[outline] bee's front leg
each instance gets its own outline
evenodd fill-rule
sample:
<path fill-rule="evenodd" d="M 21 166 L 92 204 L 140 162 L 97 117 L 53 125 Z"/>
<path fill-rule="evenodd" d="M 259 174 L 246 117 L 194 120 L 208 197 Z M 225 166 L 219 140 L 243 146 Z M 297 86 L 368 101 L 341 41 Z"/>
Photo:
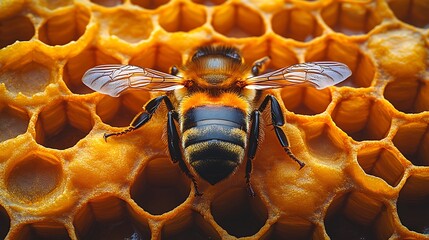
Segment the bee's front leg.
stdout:
<path fill-rule="evenodd" d="M 164 101 L 169 111 L 174 109 L 174 108 L 169 98 L 165 95 L 158 97 L 151 100 L 144 106 L 144 110 L 136 115 L 130 124 L 130 126 L 126 129 L 120 132 L 110 133 L 105 133 L 104 136 L 104 140 L 107 141 L 107 137 L 108 138 L 112 136 L 118 136 L 126 134 L 135 130 L 141 127 L 149 121 L 162 102 Z"/>

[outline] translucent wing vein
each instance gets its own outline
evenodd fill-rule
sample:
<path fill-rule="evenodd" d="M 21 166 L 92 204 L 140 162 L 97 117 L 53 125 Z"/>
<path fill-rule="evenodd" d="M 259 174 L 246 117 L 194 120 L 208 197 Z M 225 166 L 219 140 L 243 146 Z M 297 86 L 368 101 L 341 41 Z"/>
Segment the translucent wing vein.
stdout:
<path fill-rule="evenodd" d="M 318 89 L 322 89 L 339 83 L 348 78 L 351 74 L 350 69 L 344 64 L 336 62 L 324 61 L 326 62 L 314 62 L 297 64 L 289 67 L 283 68 L 261 75 L 248 78 L 246 88 L 263 90 L 264 89 L 282 88 L 282 87 L 301 84 L 310 84 Z"/>
<path fill-rule="evenodd" d="M 180 77 L 168 74 L 147 68 L 141 68 L 136 66 L 126 65 L 101 65 L 90 69 L 85 73 L 82 79 L 83 83 L 95 91 L 109 95 L 114 97 L 118 96 L 126 90 L 131 88 L 140 89 L 151 91 L 169 91 L 183 87 L 183 79 Z"/>

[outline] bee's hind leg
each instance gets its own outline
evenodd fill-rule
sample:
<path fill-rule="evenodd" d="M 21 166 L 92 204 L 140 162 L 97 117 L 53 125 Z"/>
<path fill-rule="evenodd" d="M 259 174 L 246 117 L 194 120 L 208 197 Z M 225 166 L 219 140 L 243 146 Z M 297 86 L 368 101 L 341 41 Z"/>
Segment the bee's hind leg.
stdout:
<path fill-rule="evenodd" d="M 195 178 L 190 171 L 186 165 L 186 164 L 183 159 L 181 150 L 180 145 L 180 140 L 175 123 L 173 122 L 178 119 L 178 115 L 176 111 L 172 110 L 168 112 L 167 127 L 168 147 L 171 159 L 172 159 L 173 163 L 178 163 L 179 166 L 182 171 L 192 182 L 194 186 L 195 190 L 195 195 L 197 196 L 201 196 L 202 194 L 199 190 L 196 179 Z"/>
<path fill-rule="evenodd" d="M 130 126 L 126 129 L 120 132 L 108 133 L 104 133 L 104 135 L 103 137 L 106 142 L 108 140 L 106 139 L 112 136 L 118 136 L 126 134 L 135 130 L 139 128 L 145 124 L 150 118 L 151 117 L 149 113 L 145 111 L 141 111 L 143 112 L 139 112 L 134 118 L 130 124 Z"/>
<path fill-rule="evenodd" d="M 250 178 L 252 170 L 252 162 L 256 154 L 259 142 L 259 129 L 260 113 L 258 110 L 254 110 L 251 115 L 251 127 L 249 137 L 249 143 L 247 155 L 246 171 L 246 175 L 245 175 L 248 192 L 250 196 L 254 197 L 255 195 L 254 191 L 251 185 Z"/>
<path fill-rule="evenodd" d="M 166 95 L 165 95 L 158 97 L 151 100 L 144 106 L 144 110 L 138 113 L 134 118 L 130 124 L 130 126 L 126 129 L 120 132 L 110 133 L 105 133 L 103 137 L 106 142 L 108 138 L 112 136 L 118 136 L 126 134 L 135 130 L 141 127 L 149 121 L 154 113 L 158 108 L 162 102 L 163 101 L 164 101 L 166 105 L 168 110 L 172 110 L 173 106 L 171 102 Z"/>
<path fill-rule="evenodd" d="M 280 143 L 284 150 L 288 155 L 288 156 L 300 165 L 300 169 L 304 167 L 305 163 L 298 159 L 291 151 L 289 147 L 289 143 L 287 138 L 284 132 L 281 128 L 284 124 L 285 123 L 282 111 L 280 105 L 278 101 L 275 97 L 271 95 L 267 95 L 266 97 L 261 104 L 259 108 L 260 112 L 264 111 L 269 101 L 271 102 L 271 112 L 272 124 L 273 124 L 276 135 Z"/>

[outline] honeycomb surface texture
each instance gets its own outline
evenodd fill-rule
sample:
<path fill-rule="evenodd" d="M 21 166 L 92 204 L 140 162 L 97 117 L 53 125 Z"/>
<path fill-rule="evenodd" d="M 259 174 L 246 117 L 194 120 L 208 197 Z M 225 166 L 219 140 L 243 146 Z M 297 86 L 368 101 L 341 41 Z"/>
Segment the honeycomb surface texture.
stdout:
<path fill-rule="evenodd" d="M 192 0 L 2 0 L 0 7 L 0 239 L 320 239 L 429 239 L 429 0 L 284 0 Z M 288 136 L 293 153 L 307 164 L 302 170 L 285 154 L 269 124 L 263 124 L 264 138 L 254 161 L 252 181 L 256 196 L 250 198 L 246 191 L 243 165 L 229 178 L 211 187 L 199 179 L 203 196 L 197 197 L 190 181 L 169 158 L 165 139 L 166 111 L 162 108 L 148 124 L 137 131 L 105 142 L 102 133 L 123 130 L 146 102 L 158 94 L 141 91 L 129 92 L 116 99 L 94 92 L 82 84 L 81 77 L 85 71 L 96 65 L 112 63 L 131 64 L 167 72 L 171 65 L 182 65 L 195 47 L 212 43 L 232 45 L 240 49 L 246 61 L 250 63 L 264 56 L 271 56 L 270 70 L 302 62 L 329 60 L 343 62 L 349 66 L 354 75 L 339 85 L 320 91 L 306 87 L 292 87 L 269 91 L 279 99 L 287 122 L 283 128 Z"/>

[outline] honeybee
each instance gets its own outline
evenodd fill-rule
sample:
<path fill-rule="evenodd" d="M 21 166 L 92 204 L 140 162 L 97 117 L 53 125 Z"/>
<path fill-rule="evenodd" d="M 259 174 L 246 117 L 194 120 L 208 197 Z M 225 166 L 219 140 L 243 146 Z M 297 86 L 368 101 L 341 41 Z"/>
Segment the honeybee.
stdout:
<path fill-rule="evenodd" d="M 245 177 L 248 191 L 251 196 L 255 195 L 250 182 L 253 161 L 260 142 L 260 123 L 261 113 L 270 105 L 272 125 L 279 142 L 286 154 L 303 168 L 305 164 L 292 153 L 285 133 L 282 128 L 285 122 L 279 101 L 272 95 L 263 92 L 268 89 L 275 89 L 297 85 L 309 85 L 322 89 L 343 81 L 351 75 L 350 69 L 344 64 L 337 62 L 316 62 L 302 63 L 261 74 L 268 62 L 268 56 L 251 64 L 246 64 L 238 49 L 226 46 L 205 46 L 197 49 L 193 55 L 183 66 L 170 68 L 169 74 L 151 69 L 128 65 L 101 65 L 88 70 L 82 78 L 83 83 L 95 91 L 115 97 L 130 89 L 161 92 L 164 94 L 147 102 L 140 113 L 135 116 L 129 127 L 120 132 L 104 133 L 104 139 L 125 134 L 138 129 L 147 123 L 163 102 L 167 108 L 167 133 L 169 154 L 173 163 L 178 163 L 179 167 L 193 183 L 196 195 L 201 195 L 198 186 L 195 174 L 213 185 L 233 174 L 246 156 Z"/>

